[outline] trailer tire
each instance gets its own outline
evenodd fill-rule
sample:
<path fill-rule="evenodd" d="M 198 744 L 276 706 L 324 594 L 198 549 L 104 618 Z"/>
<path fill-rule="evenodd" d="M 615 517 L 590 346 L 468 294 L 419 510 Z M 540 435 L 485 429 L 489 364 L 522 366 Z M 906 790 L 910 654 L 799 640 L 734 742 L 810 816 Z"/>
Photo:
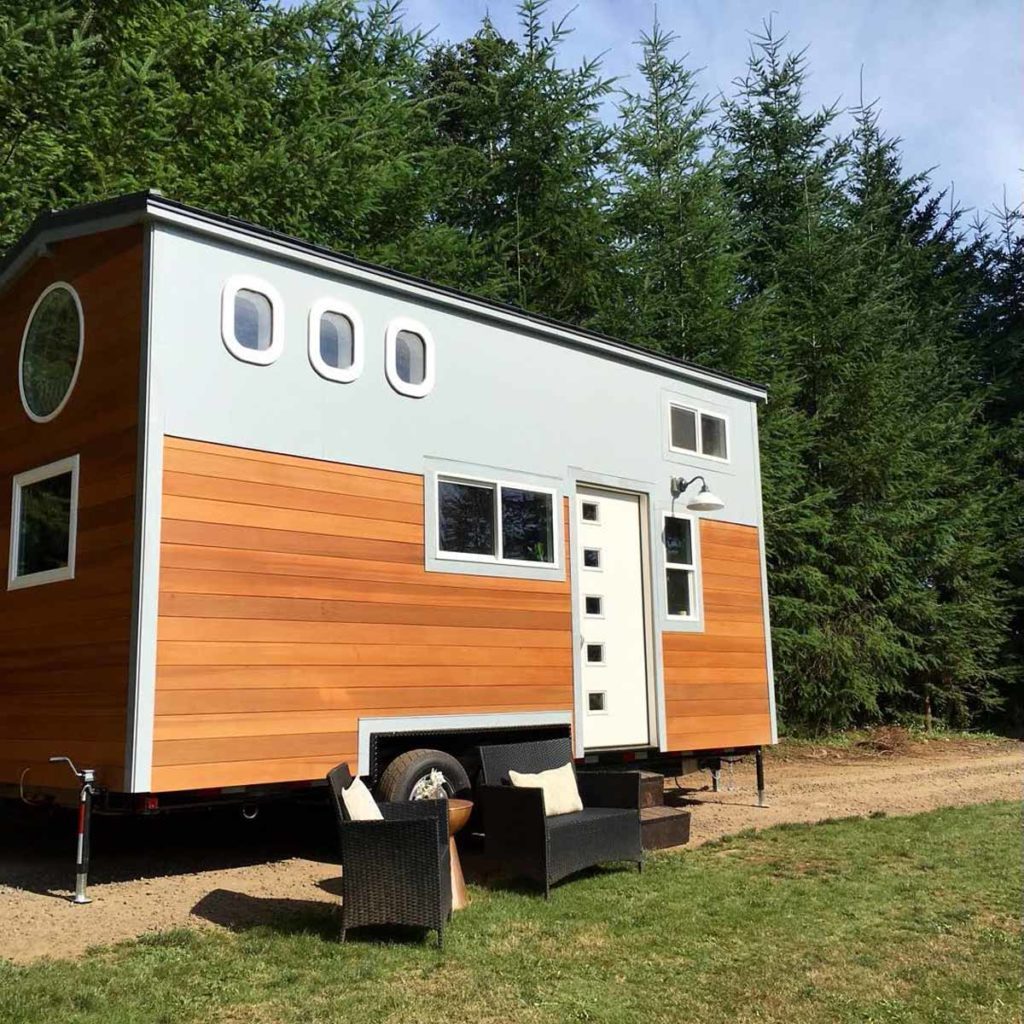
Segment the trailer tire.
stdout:
<path fill-rule="evenodd" d="M 383 772 L 378 789 L 382 801 L 397 802 L 424 798 L 416 794 L 417 790 L 435 769 L 442 774 L 446 796 L 453 797 L 470 790 L 470 781 L 466 770 L 455 757 L 442 751 L 431 749 L 414 749 L 403 754 L 393 760 Z"/>

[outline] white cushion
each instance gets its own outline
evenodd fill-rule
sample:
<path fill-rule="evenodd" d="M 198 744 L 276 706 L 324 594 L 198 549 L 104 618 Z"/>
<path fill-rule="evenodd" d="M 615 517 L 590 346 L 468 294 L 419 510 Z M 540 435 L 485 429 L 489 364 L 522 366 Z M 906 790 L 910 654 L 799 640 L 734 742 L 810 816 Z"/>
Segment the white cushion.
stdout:
<path fill-rule="evenodd" d="M 342 799 L 347 813 L 350 819 L 355 821 L 366 820 L 383 820 L 383 816 L 372 795 L 360 778 L 355 778 L 353 782 L 346 788 L 342 790 Z"/>
<path fill-rule="evenodd" d="M 583 805 L 579 792 L 573 765 L 568 761 L 564 766 L 534 774 L 527 774 L 509 770 L 509 778 L 513 786 L 523 788 L 540 788 L 543 792 L 545 811 L 546 816 L 555 816 L 583 811 Z"/>

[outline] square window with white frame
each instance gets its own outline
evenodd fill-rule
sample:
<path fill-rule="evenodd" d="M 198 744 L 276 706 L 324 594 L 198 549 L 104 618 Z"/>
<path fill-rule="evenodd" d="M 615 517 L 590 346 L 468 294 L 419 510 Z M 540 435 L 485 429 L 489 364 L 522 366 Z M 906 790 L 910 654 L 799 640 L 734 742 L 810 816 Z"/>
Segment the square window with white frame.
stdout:
<path fill-rule="evenodd" d="M 437 557 L 515 565 L 557 565 L 556 520 L 555 515 L 556 493 L 552 490 L 495 481 L 439 476 L 437 480 Z"/>
<path fill-rule="evenodd" d="M 78 498 L 79 460 L 78 455 L 16 475 L 13 481 L 11 531 L 9 558 L 8 589 L 16 589 L 74 578 Z"/>
<path fill-rule="evenodd" d="M 670 446 L 673 451 L 689 454 L 694 454 L 721 461 L 728 461 L 729 455 L 727 419 L 723 416 L 670 402 L 669 415 Z"/>
<path fill-rule="evenodd" d="M 687 517 L 679 517 L 666 514 L 663 521 L 664 530 L 667 613 L 670 618 L 690 620 L 697 618 L 696 599 L 696 568 L 693 539 L 693 520 Z"/>

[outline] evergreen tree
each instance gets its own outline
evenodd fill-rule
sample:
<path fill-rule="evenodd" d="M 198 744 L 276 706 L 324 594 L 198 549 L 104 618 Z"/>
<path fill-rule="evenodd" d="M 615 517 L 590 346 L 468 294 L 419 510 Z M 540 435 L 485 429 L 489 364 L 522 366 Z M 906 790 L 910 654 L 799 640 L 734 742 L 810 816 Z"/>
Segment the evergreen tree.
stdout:
<path fill-rule="evenodd" d="M 973 326 L 985 398 L 984 415 L 993 432 L 996 444 L 995 465 L 1005 483 L 1006 496 L 1004 576 L 1007 584 L 1010 619 L 1002 652 L 1002 690 L 1006 703 L 1002 721 L 1011 723 L 1019 730 L 1024 724 L 1024 229 L 1024 207 L 1006 208 L 996 211 L 994 229 L 983 231 L 979 240 L 979 269 L 982 276 L 978 306 Z"/>
<path fill-rule="evenodd" d="M 439 181 L 430 157 L 431 122 L 425 107 L 410 98 L 421 71 L 421 38 L 400 27 L 395 0 L 376 0 L 363 10 L 351 0 L 317 0 L 288 10 L 271 3 L 241 0 L 109 0 L 17 0 L 0 10 L 0 126 L 10 143 L 0 171 L 0 244 L 10 244 L 39 208 L 68 206 L 152 185 L 174 197 L 371 258 L 394 260 L 400 250 L 405 270 L 448 267 L 469 250 L 460 234 L 429 223 Z"/>
<path fill-rule="evenodd" d="M 607 251 L 603 213 L 609 191 L 604 174 L 610 130 L 598 119 L 599 104 L 610 88 L 595 60 L 571 69 L 560 68 L 557 58 L 568 29 L 561 22 L 545 32 L 542 23 L 547 0 L 521 0 L 522 41 L 504 38 L 487 19 L 475 36 L 462 43 L 437 47 L 430 55 L 424 93 L 437 115 L 437 141 L 448 189 L 435 211 L 436 218 L 480 242 L 499 279 L 487 282 L 487 291 L 505 300 L 548 315 L 580 323 L 588 321 L 596 307 Z"/>
<path fill-rule="evenodd" d="M 641 39 L 643 91 L 623 93 L 615 135 L 615 173 L 610 218 L 614 234 L 615 270 L 602 294 L 602 307 L 596 322 L 609 333 L 655 349 L 739 374 L 752 372 L 744 323 L 737 304 L 739 286 L 736 229 L 732 206 L 722 182 L 720 154 L 713 150 L 710 135 L 711 103 L 697 95 L 695 74 L 671 53 L 677 38 L 657 25 Z"/>
<path fill-rule="evenodd" d="M 724 102 L 719 134 L 728 154 L 723 176 L 738 215 L 742 253 L 739 275 L 746 315 L 752 319 L 751 333 L 758 341 L 753 374 L 769 386 L 769 400 L 761 416 L 762 476 L 777 688 L 780 707 L 787 720 L 840 724 L 848 720 L 871 696 L 853 689 L 859 638 L 836 634 L 838 610 L 847 595 L 830 551 L 834 494 L 816 470 L 819 425 L 816 420 L 819 389 L 817 381 L 831 327 L 829 288 L 841 260 L 832 220 L 839 192 L 838 173 L 845 152 L 828 138 L 835 111 L 825 110 L 808 115 L 803 110 L 804 56 L 788 54 L 769 24 L 753 49 L 746 77 L 736 83 L 738 95 Z"/>

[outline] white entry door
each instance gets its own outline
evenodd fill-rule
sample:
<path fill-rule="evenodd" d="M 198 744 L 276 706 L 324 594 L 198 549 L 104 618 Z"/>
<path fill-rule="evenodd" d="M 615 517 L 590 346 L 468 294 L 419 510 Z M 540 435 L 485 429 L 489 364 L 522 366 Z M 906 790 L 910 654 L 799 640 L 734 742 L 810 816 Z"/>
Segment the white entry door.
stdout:
<path fill-rule="evenodd" d="M 585 748 L 643 746 L 649 742 L 648 675 L 640 495 L 579 486 L 577 490 L 576 525 L 581 635 L 580 639 L 583 692 L 583 735 Z"/>

